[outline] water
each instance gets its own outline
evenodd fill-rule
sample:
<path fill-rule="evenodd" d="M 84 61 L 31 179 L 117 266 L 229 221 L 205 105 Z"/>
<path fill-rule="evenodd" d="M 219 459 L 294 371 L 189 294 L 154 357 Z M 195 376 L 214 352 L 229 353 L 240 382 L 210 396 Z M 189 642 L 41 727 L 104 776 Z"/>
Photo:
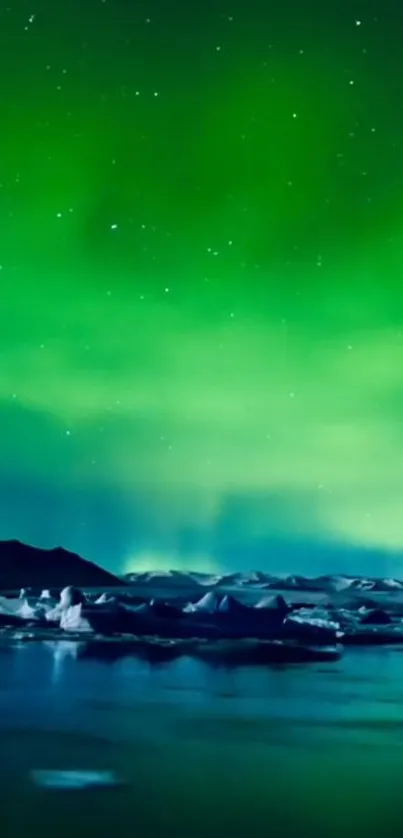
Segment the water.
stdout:
<path fill-rule="evenodd" d="M 403 649 L 349 650 L 338 664 L 294 667 L 219 669 L 186 658 L 157 667 L 129 657 L 111 664 L 90 660 L 75 660 L 73 643 L 35 644 L 0 651 L 0 804 L 2 832 L 11 838 L 57 830 L 57 836 L 109 836 L 117 829 L 140 838 L 240 836 L 332 836 L 336 835 L 381 838 L 403 834 L 401 791 L 403 772 Z M 114 770 L 129 785 L 117 790 L 51 792 L 37 789 L 30 780 L 31 769 L 87 769 Z"/>

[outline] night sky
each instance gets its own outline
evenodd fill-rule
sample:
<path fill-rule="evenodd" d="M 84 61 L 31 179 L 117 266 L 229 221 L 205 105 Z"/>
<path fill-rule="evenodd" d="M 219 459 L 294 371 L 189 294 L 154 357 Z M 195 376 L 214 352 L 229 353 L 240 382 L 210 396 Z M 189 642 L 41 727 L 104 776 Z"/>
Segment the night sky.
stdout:
<path fill-rule="evenodd" d="M 286 3 L 251 0 L 7 0 L 0 10 L 0 292 L 0 538 L 16 538 L 45 547 L 60 544 L 117 571 L 161 567 L 370 572 L 403 573 L 403 9 L 391 0 L 290 0 Z"/>

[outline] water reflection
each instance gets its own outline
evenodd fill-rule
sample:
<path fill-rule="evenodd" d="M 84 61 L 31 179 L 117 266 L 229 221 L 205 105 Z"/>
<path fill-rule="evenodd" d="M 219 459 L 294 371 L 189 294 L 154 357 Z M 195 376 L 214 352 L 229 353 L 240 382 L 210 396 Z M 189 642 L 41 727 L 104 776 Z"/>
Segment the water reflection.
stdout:
<path fill-rule="evenodd" d="M 92 818 L 82 817 L 83 799 L 52 797 L 53 818 L 62 818 L 62 834 L 109 836 L 117 821 L 125 828 L 136 823 L 136 836 L 144 837 L 174 834 L 176 838 L 232 835 L 241 838 L 252 826 L 256 835 L 276 834 L 277 825 L 287 818 L 287 837 L 337 835 L 379 837 L 401 828 L 400 779 L 403 768 L 403 707 L 402 654 L 396 650 L 352 650 L 334 666 L 313 665 L 308 667 L 216 669 L 191 657 L 155 664 L 141 658 L 126 657 L 106 662 L 83 655 L 82 643 L 29 643 L 4 653 L 0 670 L 0 723 L 1 731 L 0 770 L 6 833 L 21 838 L 37 815 L 41 793 L 28 785 L 31 770 L 115 770 L 130 786 L 118 799 L 98 798 L 90 806 Z"/>

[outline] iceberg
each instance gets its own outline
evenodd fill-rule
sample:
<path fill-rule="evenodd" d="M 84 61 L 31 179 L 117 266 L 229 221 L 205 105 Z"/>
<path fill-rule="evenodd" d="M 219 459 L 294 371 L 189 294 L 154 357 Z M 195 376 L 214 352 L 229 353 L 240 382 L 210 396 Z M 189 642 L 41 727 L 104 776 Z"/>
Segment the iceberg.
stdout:
<path fill-rule="evenodd" d="M 88 633 L 94 632 L 89 620 L 84 617 L 82 613 L 82 605 L 80 602 L 79 604 L 70 606 L 66 609 L 62 610 L 60 621 L 60 628 L 65 631 L 81 632 Z"/>
<path fill-rule="evenodd" d="M 184 613 L 203 612 L 211 614 L 217 611 L 222 598 L 216 593 L 212 591 L 206 593 L 202 598 L 195 603 L 190 603 L 183 608 Z"/>
<path fill-rule="evenodd" d="M 124 785 L 112 771 L 82 770 L 35 770 L 31 772 L 31 777 L 34 783 L 42 788 L 52 790 L 81 790 L 101 788 L 114 788 Z"/>

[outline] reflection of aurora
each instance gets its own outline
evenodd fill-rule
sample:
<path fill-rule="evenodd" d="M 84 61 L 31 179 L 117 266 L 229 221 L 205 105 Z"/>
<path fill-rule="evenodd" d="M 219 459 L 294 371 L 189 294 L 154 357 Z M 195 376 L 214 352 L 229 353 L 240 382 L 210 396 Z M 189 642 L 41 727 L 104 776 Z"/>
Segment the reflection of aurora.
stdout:
<path fill-rule="evenodd" d="M 152 554 L 157 567 L 174 553 L 180 567 L 189 553 L 208 557 L 198 565 L 217 568 L 221 544 L 238 535 L 244 545 L 284 536 L 398 550 L 403 546 L 403 527 L 399 505 L 403 479 L 401 433 L 403 352 L 399 238 L 401 157 L 393 144 L 401 112 L 385 106 L 403 78 L 393 35 L 369 22 L 357 27 L 349 9 L 330 33 L 321 11 L 313 29 L 300 3 L 296 9 L 298 45 L 279 16 L 269 52 L 258 5 L 219 23 L 205 11 L 200 52 L 191 53 L 191 13 L 177 4 L 183 28 L 161 17 L 154 27 L 137 20 L 129 58 L 119 39 L 133 13 L 122 8 L 113 20 L 107 4 L 88 2 L 88 11 L 74 0 L 68 25 L 53 12 L 49 44 L 38 18 L 14 37 L 12 54 L 7 55 L 8 96 L 3 115 L 10 129 L 1 139 L 2 161 L 8 174 L 1 205 L 5 214 L 0 234 L 2 279 L 0 396 L 2 537 L 16 536 L 38 543 L 57 542 L 125 570 L 128 556 Z M 89 31 L 85 90 L 76 37 L 82 18 Z M 42 90 L 34 111 L 23 106 L 36 89 Z M 376 86 L 365 54 L 378 74 Z M 29 36 L 29 68 L 24 56 Z"/>

